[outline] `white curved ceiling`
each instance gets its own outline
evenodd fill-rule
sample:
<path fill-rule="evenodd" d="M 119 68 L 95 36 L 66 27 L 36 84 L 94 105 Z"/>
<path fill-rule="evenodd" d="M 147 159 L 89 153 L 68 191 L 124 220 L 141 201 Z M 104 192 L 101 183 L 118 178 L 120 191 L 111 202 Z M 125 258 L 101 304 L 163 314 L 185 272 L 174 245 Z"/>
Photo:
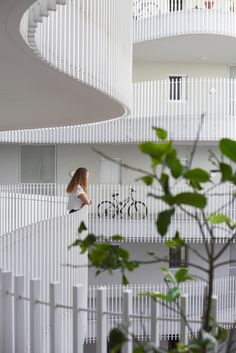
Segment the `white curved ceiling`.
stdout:
<path fill-rule="evenodd" d="M 126 112 L 122 105 L 99 91 L 80 82 L 76 81 L 57 71 L 41 61 L 26 45 L 19 32 L 19 26 L 21 18 L 24 12 L 34 1 L 30 0 L 0 0 L 0 131 L 43 127 L 71 125 L 96 122 L 121 116 Z"/>
<path fill-rule="evenodd" d="M 191 34 L 189 35 L 184 35 L 174 36 L 153 40 L 135 44 L 133 53 L 134 57 L 134 60 L 147 61 L 178 62 L 185 63 L 183 62 L 192 63 L 213 63 L 236 64 L 236 38 L 234 37 L 210 34 Z"/>

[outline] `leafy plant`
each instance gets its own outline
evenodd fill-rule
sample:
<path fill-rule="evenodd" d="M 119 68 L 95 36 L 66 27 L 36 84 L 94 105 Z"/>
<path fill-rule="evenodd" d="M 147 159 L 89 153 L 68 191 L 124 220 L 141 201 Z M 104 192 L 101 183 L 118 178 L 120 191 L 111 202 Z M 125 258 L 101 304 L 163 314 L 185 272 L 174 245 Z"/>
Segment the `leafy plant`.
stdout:
<path fill-rule="evenodd" d="M 186 242 L 177 228 L 171 239 L 166 240 L 166 244 L 170 249 L 174 250 L 186 247 L 195 253 L 199 260 L 199 263 L 203 262 L 204 266 L 194 263 L 190 263 L 191 267 L 197 269 L 203 273 L 207 279 L 202 321 L 201 327 L 197 336 L 191 339 L 187 345 L 179 343 L 172 353 L 206 353 L 214 344 L 227 341 L 228 332 L 211 319 L 213 283 L 217 269 L 226 263 L 221 261 L 222 254 L 227 251 L 230 245 L 236 238 L 236 224 L 225 211 L 234 204 L 236 196 L 235 188 L 236 182 L 236 177 L 234 172 L 236 160 L 236 141 L 225 138 L 219 141 L 219 157 L 210 151 L 210 159 L 212 163 L 212 171 L 205 170 L 201 167 L 192 167 L 198 141 L 196 140 L 190 155 L 188 169 L 182 165 L 176 149 L 168 138 L 167 132 L 160 128 L 154 128 L 157 138 L 157 142 L 145 142 L 139 146 L 140 151 L 150 158 L 150 172 L 124 164 L 122 166 L 140 173 L 140 181 L 151 188 L 149 196 L 165 204 L 165 209 L 156 215 L 156 226 L 157 232 L 164 240 L 169 231 L 174 214 L 179 211 L 190 220 L 195 222 L 204 241 L 205 254 L 199 252 Z M 153 252 L 149 253 L 150 260 L 131 259 L 127 250 L 113 247 L 111 243 L 122 241 L 122 236 L 111 237 L 109 241 L 97 237 L 93 234 L 89 234 L 85 239 L 76 239 L 72 246 L 79 246 L 82 253 L 88 251 L 89 263 L 97 269 L 97 275 L 104 272 L 112 273 L 113 270 L 120 270 L 123 285 L 128 283 L 128 274 L 140 266 L 150 263 L 161 263 L 167 260 L 158 256 Z M 167 303 L 176 302 L 181 295 L 181 288 L 180 284 L 193 279 L 194 275 L 190 274 L 188 268 L 182 268 L 174 273 L 163 267 L 164 280 L 169 287 L 168 293 L 141 293 L 142 296 L 148 296 L 153 300 Z M 214 197 L 214 193 L 218 187 L 226 183 L 232 188 L 227 203 L 216 207 L 215 212 L 208 213 L 207 208 L 210 197 Z M 123 329 L 115 328 L 111 333 L 113 345 L 111 352 L 116 353 L 128 339 Z M 149 345 L 148 347 L 140 341 L 138 347 L 134 348 L 134 353 L 153 352 L 160 352 L 157 348 Z M 220 250 L 215 246 L 219 227 L 224 235 L 225 242 Z M 175 186 L 184 181 L 188 184 L 187 191 L 175 194 Z M 220 176 L 220 181 L 214 181 L 211 177 L 211 171 L 217 172 Z M 98 151 L 99 154 L 113 161 L 113 159 Z M 227 353 L 231 352 L 229 343 L 226 348 Z M 84 226 L 80 224 L 80 232 L 84 230 Z M 178 307 L 179 314 L 183 315 Z M 217 195 L 224 197 L 223 193 Z"/>

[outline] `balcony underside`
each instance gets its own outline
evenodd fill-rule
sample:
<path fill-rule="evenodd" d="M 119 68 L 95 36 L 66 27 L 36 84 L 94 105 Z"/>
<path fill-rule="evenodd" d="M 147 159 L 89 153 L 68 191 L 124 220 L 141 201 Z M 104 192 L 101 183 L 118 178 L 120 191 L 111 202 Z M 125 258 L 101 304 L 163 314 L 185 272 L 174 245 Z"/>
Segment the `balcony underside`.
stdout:
<path fill-rule="evenodd" d="M 1 45 L 0 68 L 0 74 L 1 78 L 0 85 L 0 104 L 1 108 L 0 127 L 0 131 L 42 127 L 73 125 L 77 124 L 90 123 L 113 118 L 124 115 L 124 109 L 122 105 L 108 96 L 89 86 L 63 75 L 42 62 L 32 51 L 26 44 L 20 35 L 19 30 L 20 21 L 24 11 L 34 2 L 31 0 L 24 1 L 4 0 L 0 2 L 0 21 L 1 25 L 0 38 Z"/>
<path fill-rule="evenodd" d="M 232 64 L 236 62 L 236 55 L 235 48 L 236 38 L 228 36 L 215 34 L 204 33 L 200 34 L 194 34 L 174 35 L 169 37 L 154 39 L 134 44 L 134 60 L 141 61 L 150 61 L 171 62 L 190 63 L 197 64 L 201 63 L 208 64 Z"/>

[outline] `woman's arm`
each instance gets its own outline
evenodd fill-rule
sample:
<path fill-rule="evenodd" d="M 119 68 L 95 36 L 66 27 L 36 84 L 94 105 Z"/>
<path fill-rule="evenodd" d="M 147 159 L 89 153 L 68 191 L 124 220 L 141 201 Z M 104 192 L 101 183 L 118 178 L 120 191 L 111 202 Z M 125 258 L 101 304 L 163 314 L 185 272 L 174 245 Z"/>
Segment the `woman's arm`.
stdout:
<path fill-rule="evenodd" d="M 89 200 L 89 199 L 85 193 L 83 193 L 78 196 L 83 202 L 83 204 L 90 205 L 91 204 L 91 200 Z"/>

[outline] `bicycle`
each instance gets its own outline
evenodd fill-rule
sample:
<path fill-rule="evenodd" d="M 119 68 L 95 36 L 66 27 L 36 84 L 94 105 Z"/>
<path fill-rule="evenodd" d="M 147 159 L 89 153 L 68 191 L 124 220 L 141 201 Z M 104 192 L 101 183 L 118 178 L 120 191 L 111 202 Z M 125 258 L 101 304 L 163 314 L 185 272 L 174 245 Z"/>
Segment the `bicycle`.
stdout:
<path fill-rule="evenodd" d="M 119 195 L 119 193 L 113 193 L 112 195 L 113 201 L 108 201 L 104 200 L 98 204 L 98 217 L 101 218 L 105 218 L 112 219 L 119 215 L 120 215 L 122 219 L 123 214 L 123 210 L 127 207 L 128 207 L 127 212 L 129 218 L 133 220 L 141 220 L 146 218 L 148 213 L 148 209 L 144 202 L 137 200 L 135 200 L 134 196 L 135 190 L 131 187 L 129 191 L 129 196 L 126 198 L 121 202 L 118 201 L 117 198 Z"/>

